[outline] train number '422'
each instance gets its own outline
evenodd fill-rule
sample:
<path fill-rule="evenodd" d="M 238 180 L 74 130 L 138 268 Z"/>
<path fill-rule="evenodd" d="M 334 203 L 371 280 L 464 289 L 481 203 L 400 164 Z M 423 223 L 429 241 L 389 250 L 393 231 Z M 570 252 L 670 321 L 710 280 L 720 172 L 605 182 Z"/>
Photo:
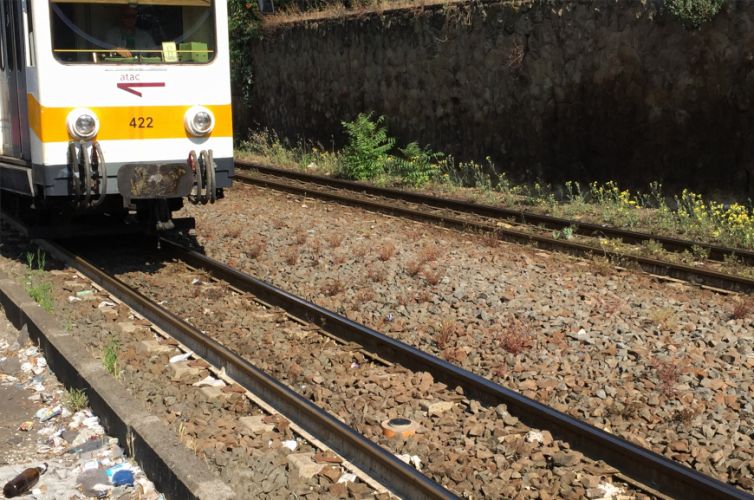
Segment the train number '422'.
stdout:
<path fill-rule="evenodd" d="M 134 117 L 130 120 L 129 125 L 132 128 L 137 128 L 141 129 L 148 128 L 153 128 L 153 118 L 149 116 L 145 117 Z"/>

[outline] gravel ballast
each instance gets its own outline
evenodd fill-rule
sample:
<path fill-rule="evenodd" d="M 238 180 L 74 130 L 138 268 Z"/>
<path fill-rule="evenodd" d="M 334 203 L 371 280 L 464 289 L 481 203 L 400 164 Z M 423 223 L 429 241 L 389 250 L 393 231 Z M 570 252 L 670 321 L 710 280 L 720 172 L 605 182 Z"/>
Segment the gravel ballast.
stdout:
<path fill-rule="evenodd" d="M 197 240 L 210 256 L 459 365 L 556 408 L 746 490 L 754 492 L 754 406 L 754 313 L 736 320 L 732 316 L 738 297 L 616 268 L 602 260 L 584 260 L 517 245 L 491 242 L 490 238 L 459 233 L 339 205 L 237 185 L 218 204 L 185 208 L 184 213 L 197 218 Z"/>
<path fill-rule="evenodd" d="M 2 268 L 22 283 L 50 283 L 54 301 L 51 313 L 82 346 L 107 367 L 108 352 L 114 352 L 113 375 L 150 414 L 158 417 L 173 430 L 182 443 L 212 469 L 235 493 L 237 498 L 276 498 L 293 496 L 318 498 L 374 496 L 374 490 L 344 468 L 340 459 L 322 455 L 319 450 L 295 432 L 284 417 L 266 412 L 247 397 L 241 387 L 221 378 L 203 361 L 192 357 L 176 359 L 182 352 L 175 341 L 156 334 L 149 322 L 135 315 L 124 305 L 119 303 L 71 270 L 62 269 L 47 257 L 48 272 L 31 271 L 21 262 L 31 247 L 21 238 L 14 239 L 5 237 L 3 247 Z M 378 494 L 376 498 L 387 498 L 386 494 Z M 307 474 L 314 467 L 316 474 Z"/>

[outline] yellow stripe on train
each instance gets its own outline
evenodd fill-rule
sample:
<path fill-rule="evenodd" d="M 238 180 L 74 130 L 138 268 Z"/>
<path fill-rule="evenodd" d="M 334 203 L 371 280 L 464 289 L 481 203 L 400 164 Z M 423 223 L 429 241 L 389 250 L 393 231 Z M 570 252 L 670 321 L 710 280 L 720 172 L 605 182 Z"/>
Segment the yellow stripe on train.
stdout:
<path fill-rule="evenodd" d="M 180 105 L 176 106 L 139 106 L 117 107 L 89 107 L 97 116 L 100 122 L 100 128 L 96 140 L 156 139 L 183 138 L 194 138 L 186 132 L 184 125 L 184 114 L 192 105 Z M 67 142 L 72 139 L 67 132 L 66 117 L 73 107 L 54 108 L 41 106 L 32 94 L 27 95 L 30 127 L 42 142 Z M 224 105 L 204 105 L 215 114 L 216 125 L 210 136 L 219 137 L 232 137 L 231 104 Z"/>

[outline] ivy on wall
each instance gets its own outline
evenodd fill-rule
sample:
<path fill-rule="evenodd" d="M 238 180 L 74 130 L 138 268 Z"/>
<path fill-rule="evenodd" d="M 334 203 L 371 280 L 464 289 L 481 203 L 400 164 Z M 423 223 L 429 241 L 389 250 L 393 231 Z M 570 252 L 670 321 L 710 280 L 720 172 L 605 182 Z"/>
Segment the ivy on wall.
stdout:
<path fill-rule="evenodd" d="M 243 0 L 228 0 L 228 16 L 230 44 L 231 74 L 232 90 L 235 108 L 242 111 L 246 109 L 250 99 L 253 82 L 252 64 L 250 58 L 250 45 L 253 40 L 260 37 L 261 29 L 261 21 L 257 3 Z M 242 116 L 237 113 L 235 122 L 239 131 L 244 130 L 248 125 Z"/>
<path fill-rule="evenodd" d="M 666 0 L 666 7 L 671 14 L 675 17 L 688 29 L 697 29 L 703 24 L 711 21 L 714 17 L 723 7 L 728 0 Z"/>

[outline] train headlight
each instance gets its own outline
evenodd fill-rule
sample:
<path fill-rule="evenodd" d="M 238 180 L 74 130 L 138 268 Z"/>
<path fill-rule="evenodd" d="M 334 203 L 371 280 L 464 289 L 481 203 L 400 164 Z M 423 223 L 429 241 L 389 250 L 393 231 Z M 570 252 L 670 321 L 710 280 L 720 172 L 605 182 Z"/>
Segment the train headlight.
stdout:
<path fill-rule="evenodd" d="M 76 108 L 69 113 L 67 117 L 67 126 L 69 134 L 73 137 L 84 140 L 93 138 L 99 132 L 99 120 L 94 112 L 86 108 Z"/>
<path fill-rule="evenodd" d="M 186 111 L 184 118 L 184 124 L 187 131 L 190 135 L 198 137 L 208 135 L 213 129 L 215 125 L 215 118 L 213 113 L 208 109 L 202 106 L 195 106 Z"/>

